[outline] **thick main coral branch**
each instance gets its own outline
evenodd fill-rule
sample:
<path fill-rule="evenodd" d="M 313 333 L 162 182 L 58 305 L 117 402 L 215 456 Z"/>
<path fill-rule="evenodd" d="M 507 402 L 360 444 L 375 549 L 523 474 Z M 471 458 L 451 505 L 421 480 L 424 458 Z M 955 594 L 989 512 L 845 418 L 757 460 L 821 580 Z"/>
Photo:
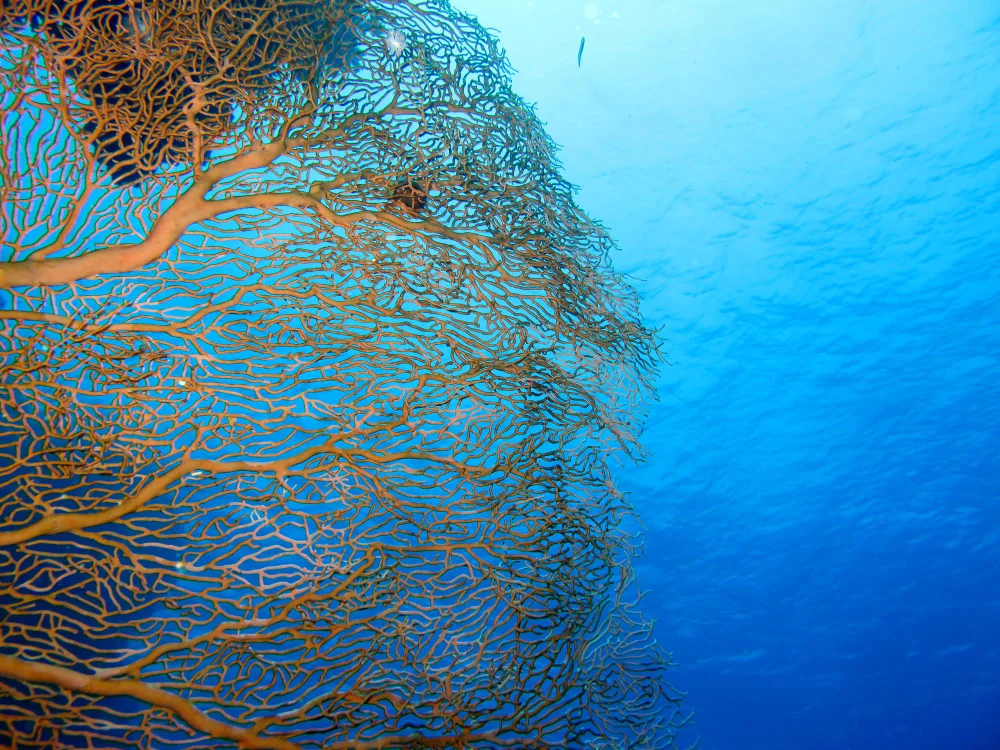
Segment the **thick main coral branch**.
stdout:
<path fill-rule="evenodd" d="M 190 470 L 184 464 L 149 482 L 141 491 L 130 497 L 124 498 L 117 506 L 92 513 L 53 513 L 28 526 L 12 531 L 0 532 L 0 547 L 20 544 L 45 536 L 75 531 L 112 522 L 125 515 L 136 510 L 151 499 L 163 493 L 169 485 Z"/>
<path fill-rule="evenodd" d="M 61 286 L 97 276 L 122 274 L 136 270 L 161 258 L 192 225 L 232 212 L 253 208 L 264 210 L 286 207 L 311 209 L 333 226 L 347 226 L 361 222 L 381 222 L 409 232 L 427 232 L 456 241 L 479 243 L 489 239 L 485 235 L 451 229 L 428 217 L 418 220 L 408 219 L 383 211 L 357 211 L 342 215 L 332 210 L 314 195 L 297 191 L 282 191 L 208 200 L 204 196 L 221 180 L 247 170 L 265 167 L 303 141 L 279 139 L 210 168 L 157 219 L 145 240 L 137 244 L 117 245 L 89 251 L 79 256 L 0 262 L 0 288 Z"/>
<path fill-rule="evenodd" d="M 334 436 L 321 446 L 303 450 L 288 458 L 267 462 L 187 460 L 171 470 L 153 479 L 134 495 L 124 498 L 118 505 L 102 511 L 83 513 L 52 513 L 30 525 L 14 531 L 0 532 L 0 547 L 21 544 L 42 537 L 85 529 L 113 522 L 140 508 L 150 500 L 163 494 L 172 483 L 194 471 L 274 473 L 282 476 L 293 466 L 318 455 L 336 455 L 358 457 L 380 466 L 410 461 L 428 462 L 446 466 L 465 476 L 484 476 L 491 473 L 490 469 L 432 453 L 414 450 L 391 452 L 378 452 L 360 449 L 343 449 L 336 447 L 340 440 L 351 435 L 364 434 L 367 430 L 357 430 L 347 434 Z M 369 430 L 375 432 L 385 430 L 386 425 Z"/>
<path fill-rule="evenodd" d="M 213 719 L 199 710 L 190 702 L 172 693 L 136 680 L 109 680 L 82 674 L 62 667 L 31 662 L 0 655 L 0 676 L 12 679 L 57 686 L 63 689 L 103 696 L 127 696 L 171 712 L 192 728 L 214 738 L 236 742 L 240 747 L 256 750 L 301 750 L 299 745 L 278 737 L 263 737 L 252 728 L 244 729 Z"/>
<path fill-rule="evenodd" d="M 287 151 L 290 143 L 283 137 L 265 145 L 259 145 L 233 158 L 214 165 L 203 173 L 154 223 L 145 240 L 137 244 L 119 245 L 89 251 L 82 255 L 71 257 L 18 260 L 0 263 L 0 288 L 59 286 L 102 275 L 121 274 L 138 269 L 162 257 L 192 225 L 234 209 L 225 201 L 205 200 L 207 193 L 221 180 L 247 170 L 265 167 Z"/>

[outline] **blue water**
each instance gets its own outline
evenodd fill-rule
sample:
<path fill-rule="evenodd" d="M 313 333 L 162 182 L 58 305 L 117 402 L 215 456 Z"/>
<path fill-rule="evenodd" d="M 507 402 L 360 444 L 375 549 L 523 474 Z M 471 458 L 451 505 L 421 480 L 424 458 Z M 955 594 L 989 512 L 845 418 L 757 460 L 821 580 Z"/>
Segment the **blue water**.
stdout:
<path fill-rule="evenodd" d="M 497 32 L 518 72 L 514 87 L 537 104 L 587 211 L 607 224 L 622 248 L 615 265 L 635 277 L 649 322 L 662 328 L 669 360 L 646 434 L 649 463 L 620 473 L 648 529 L 640 573 L 661 641 L 674 651 L 673 683 L 685 691 L 705 750 L 921 748 L 1000 749 L 1000 99 L 1000 4 L 995 0 L 796 0 L 607 0 L 455 0 Z M 579 37 L 588 39 L 578 68 Z"/>

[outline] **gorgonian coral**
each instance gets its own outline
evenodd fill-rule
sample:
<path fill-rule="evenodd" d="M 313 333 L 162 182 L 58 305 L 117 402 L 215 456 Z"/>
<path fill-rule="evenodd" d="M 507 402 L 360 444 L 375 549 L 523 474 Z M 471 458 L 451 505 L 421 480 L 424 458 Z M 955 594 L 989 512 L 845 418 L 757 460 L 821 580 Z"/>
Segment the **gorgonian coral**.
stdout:
<path fill-rule="evenodd" d="M 663 676 L 668 660 L 632 603 L 631 540 L 621 524 L 630 511 L 607 467 L 614 452 L 641 453 L 636 437 L 659 358 L 654 335 L 642 325 L 633 291 L 610 267 L 608 235 L 577 207 L 533 111 L 510 90 L 510 72 L 492 37 L 444 2 L 285 3 L 278 0 L 133 3 L 24 1 L 0 10 L 0 205 L 3 237 L 0 462 L 0 741 L 16 747 L 327 748 L 672 747 L 683 719 Z M 407 51 L 392 55 L 385 33 L 404 29 Z"/>

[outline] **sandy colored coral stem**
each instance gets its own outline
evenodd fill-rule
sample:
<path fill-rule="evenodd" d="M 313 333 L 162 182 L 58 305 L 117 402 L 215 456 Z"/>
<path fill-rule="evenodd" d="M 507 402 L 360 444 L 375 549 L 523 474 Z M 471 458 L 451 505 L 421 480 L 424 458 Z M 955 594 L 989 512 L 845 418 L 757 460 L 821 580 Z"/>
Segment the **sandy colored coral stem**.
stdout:
<path fill-rule="evenodd" d="M 191 727 L 212 737 L 237 742 L 240 747 L 256 750 L 300 750 L 300 745 L 275 737 L 266 738 L 248 729 L 241 729 L 211 718 L 197 709 L 191 702 L 159 688 L 134 680 L 107 680 L 82 674 L 57 666 L 36 663 L 0 655 L 0 675 L 28 682 L 55 685 L 65 689 L 103 696 L 128 696 L 157 707 L 169 710 Z"/>
<path fill-rule="evenodd" d="M 162 257 L 191 225 L 233 209 L 224 201 L 207 201 L 204 196 L 219 180 L 248 169 L 260 168 L 269 164 L 286 150 L 287 142 L 282 138 L 269 144 L 258 147 L 209 169 L 165 212 L 157 219 L 145 240 L 136 244 L 118 245 L 91 251 L 77 257 L 34 259 L 0 263 L 0 288 L 32 286 L 60 286 L 100 275 L 119 274 L 138 269 Z"/>
<path fill-rule="evenodd" d="M 132 245 L 120 245 L 94 250 L 78 257 L 18 261 L 0 264 L 0 288 L 27 286 L 55 286 L 68 284 L 102 274 L 118 274 L 137 269 L 161 257 L 179 238 L 191 223 L 197 220 L 195 216 L 203 213 L 201 197 L 188 194 L 178 200 L 156 223 L 145 241 Z"/>

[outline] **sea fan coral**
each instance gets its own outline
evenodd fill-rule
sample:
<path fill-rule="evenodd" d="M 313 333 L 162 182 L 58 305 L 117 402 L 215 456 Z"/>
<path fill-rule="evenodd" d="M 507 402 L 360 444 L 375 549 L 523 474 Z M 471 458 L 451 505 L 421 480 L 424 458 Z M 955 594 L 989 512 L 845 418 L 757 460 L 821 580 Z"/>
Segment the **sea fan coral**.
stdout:
<path fill-rule="evenodd" d="M 0 747 L 330 750 L 337 748 L 670 748 L 685 720 L 664 674 L 670 660 L 637 610 L 627 503 L 609 479 L 616 454 L 642 454 L 636 437 L 656 375 L 658 341 L 641 319 L 633 290 L 610 266 L 610 237 L 576 205 L 535 112 L 511 91 L 511 72 L 494 38 L 441 0 L 368 0 L 351 66 L 319 66 L 313 28 L 295 26 L 289 0 L 253 0 L 255 11 L 231 17 L 240 0 L 161 0 L 148 4 L 151 40 L 171 39 L 145 55 L 155 80 L 136 75 L 98 101 L 91 95 L 148 32 L 107 23 L 107 0 L 15 0 L 46 34 L 0 25 L 0 296 Z M 420 29 L 419 53 L 392 65 L 381 42 L 386 28 Z M 97 147 L 112 124 L 142 151 L 116 163 Z M 109 164 L 143 176 L 127 188 L 104 179 Z M 73 23 L 55 30 L 68 2 L 78 2 Z M 205 78 L 187 75 L 202 57 L 213 64 Z"/>

